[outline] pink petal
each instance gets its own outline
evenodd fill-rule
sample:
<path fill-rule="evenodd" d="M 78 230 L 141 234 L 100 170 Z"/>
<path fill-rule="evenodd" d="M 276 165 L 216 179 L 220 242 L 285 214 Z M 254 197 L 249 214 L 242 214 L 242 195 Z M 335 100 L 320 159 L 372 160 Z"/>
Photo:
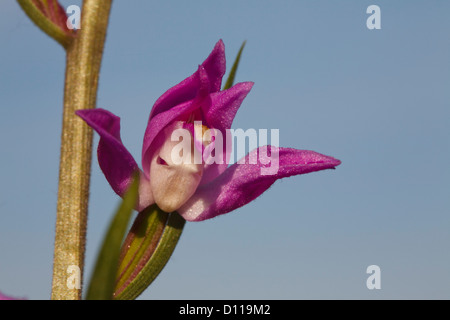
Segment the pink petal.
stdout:
<path fill-rule="evenodd" d="M 226 90 L 211 94 L 211 106 L 208 110 L 204 110 L 205 118 L 209 126 L 216 128 L 224 132 L 227 129 L 231 128 L 231 126 L 237 111 L 244 99 L 253 87 L 254 82 L 244 82 L 236 84 L 232 87 Z"/>
<path fill-rule="evenodd" d="M 144 208 L 150 204 L 154 203 L 149 185 L 149 181 L 141 171 L 134 159 L 122 143 L 120 135 L 120 118 L 108 111 L 103 109 L 93 109 L 89 110 L 79 110 L 75 113 L 79 116 L 100 135 L 100 139 L 97 151 L 99 164 L 107 180 L 113 189 L 119 196 L 123 196 L 130 184 L 135 172 L 140 172 L 140 176 L 139 203 L 138 208 Z"/>
<path fill-rule="evenodd" d="M 172 122 L 176 120 L 187 120 L 182 118 L 183 116 L 186 118 L 195 111 L 200 112 L 201 109 L 208 109 L 211 104 L 211 101 L 209 93 L 209 89 L 211 86 L 207 73 L 203 66 L 199 66 L 198 72 L 195 75 L 195 79 L 198 84 L 196 94 L 193 99 L 182 103 L 171 108 L 166 111 L 156 114 L 149 122 L 144 136 L 142 156 L 142 164 L 144 173 L 148 176 L 152 154 L 156 149 L 158 143 L 154 143 L 155 139 L 162 130 Z"/>
<path fill-rule="evenodd" d="M 248 203 L 258 197 L 274 183 L 278 179 L 300 174 L 304 174 L 325 169 L 332 169 L 340 164 L 340 160 L 311 151 L 272 147 L 265 146 L 254 150 L 247 155 L 245 164 L 235 164 L 230 167 L 212 182 L 198 188 L 197 191 L 187 203 L 181 207 L 178 211 L 187 221 L 200 221 L 212 218 L 232 211 Z M 256 164 L 249 164 L 249 159 L 256 159 L 261 153 L 265 155 L 269 148 L 272 156 L 278 152 L 279 156 L 278 170 L 275 174 L 261 175 L 261 168 L 267 168 L 270 164 L 266 165 L 262 164 L 259 157 Z"/>
<path fill-rule="evenodd" d="M 25 300 L 22 298 L 16 298 L 9 296 L 5 295 L 0 292 L 0 300 Z"/>
<path fill-rule="evenodd" d="M 198 81 L 198 70 L 193 74 L 184 80 L 164 93 L 155 103 L 150 114 L 149 121 L 158 114 L 184 102 L 194 99 L 196 96 L 200 85 Z M 210 88 L 210 92 L 215 92 L 220 90 L 222 78 L 226 70 L 225 59 L 225 50 L 223 41 L 219 40 L 206 60 L 201 65 L 205 70 L 211 84 Z"/>
<path fill-rule="evenodd" d="M 241 105 L 241 104 L 253 86 L 253 82 L 243 82 L 235 85 L 227 90 L 222 91 L 211 94 L 211 103 L 209 108 L 204 111 L 204 116 L 207 126 L 221 131 L 223 138 L 222 150 L 223 160 L 223 164 L 217 164 L 215 163 L 205 167 L 201 184 L 202 185 L 209 183 L 227 169 L 229 161 L 228 160 L 230 155 L 226 153 L 226 142 L 232 137 L 227 135 L 226 130 L 231 128 L 231 126 L 237 111 Z"/>
<path fill-rule="evenodd" d="M 181 116 L 188 113 L 192 112 L 199 107 L 194 104 L 192 100 L 185 103 L 179 105 L 169 110 L 162 113 L 156 115 L 148 124 L 144 137 L 143 149 L 142 154 L 142 165 L 144 173 L 148 176 L 151 159 L 153 153 L 157 148 L 157 144 L 155 139 L 162 130 L 172 122 L 176 120 Z"/>

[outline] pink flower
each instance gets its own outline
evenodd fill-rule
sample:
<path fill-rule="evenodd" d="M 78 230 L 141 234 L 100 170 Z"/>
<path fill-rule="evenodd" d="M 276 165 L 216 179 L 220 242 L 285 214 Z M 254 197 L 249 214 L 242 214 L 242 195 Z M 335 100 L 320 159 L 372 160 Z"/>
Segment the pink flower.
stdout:
<path fill-rule="evenodd" d="M 228 167 L 230 153 L 225 143 L 220 144 L 219 135 L 229 142 L 232 122 L 239 107 L 253 86 L 251 82 L 238 83 L 229 89 L 220 91 L 222 79 L 225 72 L 225 55 L 223 42 L 220 40 L 206 60 L 201 64 L 195 73 L 164 93 L 156 102 L 152 108 L 143 141 L 142 158 L 142 171 L 122 143 L 120 136 L 120 118 L 103 109 L 80 110 L 76 113 L 100 135 L 98 150 L 98 161 L 106 178 L 115 192 L 121 197 L 126 191 L 136 170 L 140 172 L 139 202 L 136 209 L 140 211 L 155 203 L 166 212 L 176 211 L 188 221 L 200 221 L 227 213 L 244 205 L 255 199 L 271 186 L 277 179 L 327 169 L 332 169 L 341 163 L 337 159 L 311 151 L 271 146 L 260 147 L 250 152 L 245 158 Z M 182 161 L 174 161 L 174 151 L 180 143 L 172 137 L 178 129 L 185 129 L 193 139 L 191 155 L 183 149 Z M 262 174 L 263 170 L 269 168 L 271 163 L 263 160 L 276 155 L 277 170 L 269 174 Z M 209 151 L 209 156 L 214 155 L 216 161 L 206 161 L 205 151 Z M 194 158 L 196 152 L 204 156 L 199 160 Z"/>
<path fill-rule="evenodd" d="M 3 295 L 1 291 L 0 294 L 0 300 L 24 300 L 20 298 L 16 298 L 4 295 L 4 293 Z"/>

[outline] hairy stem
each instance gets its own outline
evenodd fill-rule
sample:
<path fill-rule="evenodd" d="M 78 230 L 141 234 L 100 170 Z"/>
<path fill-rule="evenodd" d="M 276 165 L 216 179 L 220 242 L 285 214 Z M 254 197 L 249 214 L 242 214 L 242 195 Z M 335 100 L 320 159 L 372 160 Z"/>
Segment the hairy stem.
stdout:
<path fill-rule="evenodd" d="M 95 108 L 98 80 L 106 32 L 112 0 L 84 0 L 82 10 L 81 28 L 76 37 L 66 49 L 66 71 L 60 165 L 55 241 L 53 268 L 52 299 L 63 300 L 81 300 L 81 288 L 76 285 L 77 281 L 72 282 L 74 274 L 67 271 L 79 268 L 80 273 L 74 275 L 80 277 L 79 282 L 83 280 L 83 273 L 88 202 L 92 145 L 92 130 L 80 119 L 75 114 L 75 110 Z"/>

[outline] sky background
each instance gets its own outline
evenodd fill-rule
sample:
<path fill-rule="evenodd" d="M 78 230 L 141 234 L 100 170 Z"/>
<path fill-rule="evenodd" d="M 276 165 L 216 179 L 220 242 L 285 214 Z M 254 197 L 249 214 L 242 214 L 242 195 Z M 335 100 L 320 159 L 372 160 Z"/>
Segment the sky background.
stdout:
<path fill-rule="evenodd" d="M 280 180 L 255 201 L 229 214 L 199 223 L 187 223 L 170 262 L 155 281 L 139 299 L 450 299 L 450 150 L 449 145 L 450 103 L 450 1 L 236 1 L 113 1 L 100 78 L 97 105 L 120 116 L 124 144 L 140 163 L 143 134 L 152 105 L 162 93 L 194 72 L 220 38 L 224 40 L 229 69 L 242 42 L 248 40 L 235 81 L 254 81 L 255 85 L 237 113 L 233 128 L 280 129 L 280 146 L 312 150 L 339 158 L 343 163 L 336 169 Z M 30 299 L 50 298 L 65 60 L 64 50 L 32 24 L 14 1 L 0 1 L 0 270 L 0 292 Z M 100 171 L 94 151 L 87 236 L 86 283 L 89 278 L 102 237 L 119 200 Z M 373 3 L 381 7 L 381 30 L 368 30 L 366 8 Z M 381 290 L 368 290 L 366 267 L 375 264 L 381 268 Z M 65 7 L 82 1 L 60 1 Z"/>

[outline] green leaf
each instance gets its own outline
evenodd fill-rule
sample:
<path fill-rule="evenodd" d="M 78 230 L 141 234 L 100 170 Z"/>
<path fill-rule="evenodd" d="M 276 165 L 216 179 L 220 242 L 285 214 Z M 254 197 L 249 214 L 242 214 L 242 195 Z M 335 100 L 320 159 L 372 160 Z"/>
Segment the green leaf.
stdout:
<path fill-rule="evenodd" d="M 246 43 L 246 41 L 244 41 L 241 46 L 239 51 L 237 55 L 233 65 L 230 71 L 230 73 L 226 82 L 223 88 L 223 91 L 232 87 L 234 83 L 234 79 L 237 71 L 241 56 L 241 55 Z"/>
<path fill-rule="evenodd" d="M 137 255 L 138 256 L 139 266 L 134 276 L 130 278 L 126 285 L 118 291 L 115 292 L 114 299 L 123 300 L 131 300 L 137 298 L 154 280 L 166 265 L 172 254 L 180 237 L 186 221 L 176 212 L 168 213 L 163 212 L 156 206 L 152 207 L 153 214 L 164 214 L 167 218 L 159 221 L 162 223 L 166 221 L 161 237 L 157 243 L 156 248 L 151 248 L 148 250 L 141 250 L 142 253 Z M 145 236 L 144 239 L 138 240 L 139 244 L 145 241 Z M 154 240 L 154 235 L 152 232 L 151 236 Z M 149 211 L 146 215 L 150 216 Z"/>
<path fill-rule="evenodd" d="M 126 193 L 120 206 L 111 222 L 103 242 L 90 283 L 86 297 L 87 300 L 112 300 L 116 280 L 117 272 L 121 247 L 123 239 L 129 223 L 130 218 L 138 198 L 138 193 L 139 179 L 136 177 Z"/>

